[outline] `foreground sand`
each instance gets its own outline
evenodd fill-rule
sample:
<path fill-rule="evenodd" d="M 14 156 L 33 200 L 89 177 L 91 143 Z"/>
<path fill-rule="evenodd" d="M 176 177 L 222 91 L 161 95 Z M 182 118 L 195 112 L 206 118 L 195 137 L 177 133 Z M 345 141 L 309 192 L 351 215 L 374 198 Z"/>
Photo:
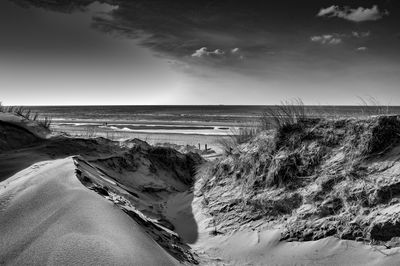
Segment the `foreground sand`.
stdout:
<path fill-rule="evenodd" d="M 232 231 L 228 233 L 213 235 L 212 217 L 204 213 L 201 207 L 201 199 L 195 196 L 193 202 L 185 200 L 191 194 L 184 193 L 170 199 L 170 208 L 167 209 L 169 217 L 182 237 L 188 241 L 193 250 L 199 257 L 200 265 L 394 265 L 400 265 L 400 248 L 387 249 L 383 246 L 374 246 L 358 242 L 330 237 L 315 241 L 301 242 L 292 242 L 280 241 L 281 233 L 279 226 L 271 226 L 267 224 L 254 230 L 250 228 L 256 224 L 245 226 L 240 230 Z M 197 234 L 193 237 L 193 223 L 195 223 Z M 185 220 L 179 219 L 183 217 L 187 218 Z"/>
<path fill-rule="evenodd" d="M 233 212 L 229 215 L 223 215 L 220 221 L 212 210 L 230 204 L 228 196 L 240 197 L 240 188 L 230 188 L 231 179 L 216 189 L 214 200 L 204 204 L 203 180 L 194 180 L 190 170 L 193 166 L 189 164 L 192 157 L 178 153 L 172 149 L 154 148 L 143 142 L 136 140 L 120 143 L 113 142 L 103 139 L 77 139 L 58 136 L 45 140 L 32 138 L 33 142 L 18 146 L 18 137 L 31 140 L 29 133 L 15 129 L 11 131 L 22 135 L 13 136 L 14 146 L 6 146 L 0 153 L 0 221 L 0 265 L 162 265 L 193 264 L 197 262 L 201 265 L 400 265 L 400 248 L 377 245 L 329 237 L 314 241 L 298 242 L 288 242 L 281 239 L 282 228 L 277 223 L 270 223 L 261 219 L 239 224 L 236 218 L 244 213 Z M 216 223 L 225 227 L 216 229 Z M 228 228 L 233 230 L 218 231 Z"/>
<path fill-rule="evenodd" d="M 381 246 L 376 247 L 353 241 L 339 239 L 330 237 L 316 241 L 300 242 L 292 242 L 280 241 L 281 233 L 280 229 L 267 228 L 259 229 L 260 230 L 246 230 L 234 232 L 225 235 L 211 236 L 209 233 L 200 235 L 198 241 L 191 246 L 201 257 L 200 264 L 211 265 L 389 265 L 399 265 L 400 261 L 400 248 L 387 249 Z M 200 221 L 203 219 L 196 215 L 196 220 Z M 200 228 L 201 233 L 204 229 Z"/>
<path fill-rule="evenodd" d="M 150 238 L 136 222 L 108 201 L 84 187 L 77 179 L 75 173 L 75 166 L 71 157 L 61 160 L 47 161 L 36 164 L 18 173 L 1 184 L 0 195 L 0 251 L 0 264 L 15 265 L 158 265 L 173 265 L 177 262 Z"/>
<path fill-rule="evenodd" d="M 114 205 L 102 197 L 83 186 L 76 177 L 74 159 L 69 158 L 37 163 L 1 183 L 0 196 L 0 251 L 0 264 L 15 265 L 174 265 L 179 263 L 152 240 L 136 222 Z M 200 264 L 207 265 L 398 265 L 398 248 L 385 250 L 360 243 L 332 238 L 307 242 L 279 242 L 280 230 L 267 228 L 257 231 L 245 230 L 224 235 L 211 236 L 207 216 L 202 213 L 198 200 L 191 201 L 193 196 L 185 192 L 169 198 L 167 213 L 177 230 L 199 256 Z M 197 222 L 198 235 L 194 235 L 190 222 Z M 195 219 L 191 221 L 187 218 L 194 214 Z"/>

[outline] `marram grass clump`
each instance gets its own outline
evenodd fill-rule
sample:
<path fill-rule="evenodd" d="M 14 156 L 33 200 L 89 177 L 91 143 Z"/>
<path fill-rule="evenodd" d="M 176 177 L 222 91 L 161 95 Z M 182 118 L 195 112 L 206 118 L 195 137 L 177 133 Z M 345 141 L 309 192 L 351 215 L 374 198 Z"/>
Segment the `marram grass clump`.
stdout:
<path fill-rule="evenodd" d="M 230 154 L 224 156 L 218 160 L 208 163 L 206 168 L 199 172 L 197 177 L 202 185 L 200 190 L 205 202 L 213 202 L 212 206 L 205 205 L 217 221 L 252 221 L 262 219 L 277 221 L 288 218 L 297 213 L 294 218 L 297 222 L 288 222 L 289 234 L 284 237 L 307 240 L 316 239 L 330 235 L 337 235 L 346 238 L 360 236 L 360 229 L 351 229 L 348 221 L 355 217 L 365 209 L 374 208 L 383 204 L 389 204 L 396 195 L 400 195 L 399 182 L 377 185 L 370 175 L 379 170 L 367 170 L 371 167 L 370 159 L 379 158 L 400 143 L 400 120 L 398 116 L 377 116 L 365 118 L 348 118 L 336 120 L 322 119 L 304 119 L 293 124 L 262 132 Z M 303 236 L 301 232 L 308 228 L 315 231 L 319 227 L 311 227 L 306 224 L 311 219 L 323 219 L 325 226 L 317 232 Z M 367 232 L 372 226 L 370 222 L 368 228 L 364 227 L 362 232 Z M 355 233 L 349 237 L 349 230 Z"/>

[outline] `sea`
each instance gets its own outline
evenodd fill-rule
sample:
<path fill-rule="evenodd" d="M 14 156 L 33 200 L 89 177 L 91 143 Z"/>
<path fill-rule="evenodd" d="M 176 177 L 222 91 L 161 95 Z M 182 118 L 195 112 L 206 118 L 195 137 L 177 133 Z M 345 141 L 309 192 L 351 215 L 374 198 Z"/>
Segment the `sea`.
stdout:
<path fill-rule="evenodd" d="M 244 127 L 255 127 L 259 121 L 266 108 L 280 108 L 276 106 L 234 106 L 230 105 L 196 106 L 147 106 L 30 106 L 30 110 L 52 118 L 52 126 L 53 130 L 67 133 L 73 135 L 87 137 L 100 136 L 115 139 L 141 138 L 153 144 L 170 142 L 182 145 L 186 144 L 195 145 L 212 145 L 219 137 L 230 135 Z M 343 117 L 349 117 L 375 114 L 379 112 L 400 114 L 400 106 L 360 106 L 304 106 L 305 112 L 310 116 Z"/>

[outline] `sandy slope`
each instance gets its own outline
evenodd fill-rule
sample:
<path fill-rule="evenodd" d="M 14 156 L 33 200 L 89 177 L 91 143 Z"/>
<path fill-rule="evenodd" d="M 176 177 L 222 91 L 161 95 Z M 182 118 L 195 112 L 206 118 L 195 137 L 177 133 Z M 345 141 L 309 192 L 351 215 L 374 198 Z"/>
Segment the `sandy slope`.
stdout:
<path fill-rule="evenodd" d="M 53 135 L 50 130 L 40 126 L 39 127 L 37 121 L 33 121 L 26 119 L 23 117 L 19 116 L 9 113 L 0 113 L 0 121 L 17 126 L 26 130 L 33 134 L 35 136 L 39 138 L 45 139 L 50 137 L 53 136 Z"/>
<path fill-rule="evenodd" d="M 276 227 L 272 227 L 267 224 L 255 230 L 243 228 L 239 230 L 223 234 L 213 235 L 212 218 L 204 212 L 200 206 L 200 198 L 195 198 L 191 206 L 185 209 L 181 204 L 181 211 L 185 211 L 193 212 L 198 228 L 199 234 L 197 240 L 191 246 L 199 256 L 200 265 L 386 265 L 399 265 L 400 261 L 400 248 L 387 249 L 382 246 L 372 246 L 359 242 L 339 239 L 330 237 L 315 241 L 301 242 L 292 242 L 280 241 L 281 234 L 281 230 Z M 181 223 L 180 227 L 187 228 L 187 224 Z"/>
<path fill-rule="evenodd" d="M 400 265 L 399 231 L 400 203 L 400 181 L 399 177 L 400 167 L 400 121 L 398 117 L 375 117 L 365 120 L 316 121 L 298 128 L 282 130 L 275 135 L 260 136 L 249 143 L 242 146 L 240 152 L 225 156 L 222 160 L 216 161 L 213 168 L 206 168 L 199 172 L 194 192 L 195 197 L 191 208 L 198 226 L 198 240 L 190 246 L 200 255 L 200 262 L 205 264 L 228 265 Z"/>
<path fill-rule="evenodd" d="M 104 198 L 89 190 L 80 183 L 76 177 L 74 164 L 72 158 L 60 159 L 62 160 L 47 161 L 35 164 L 13 176 L 0 184 L 0 264 L 15 265 L 106 265 L 172 265 L 177 264 L 175 260 L 146 235 L 140 226 L 118 208 Z"/>
<path fill-rule="evenodd" d="M 375 246 L 367 245 L 361 242 L 342 240 L 332 237 L 325 238 L 317 241 L 299 242 L 292 242 L 280 241 L 281 230 L 266 225 L 255 230 L 243 228 L 229 233 L 213 235 L 212 217 L 204 213 L 201 206 L 201 198 L 195 197 L 193 203 L 193 194 L 187 193 L 178 193 L 169 199 L 166 210 L 167 217 L 173 223 L 181 237 L 189 243 L 193 250 L 198 254 L 200 265 L 386 265 L 399 265 L 400 259 L 400 248 L 387 249 L 382 246 Z"/>

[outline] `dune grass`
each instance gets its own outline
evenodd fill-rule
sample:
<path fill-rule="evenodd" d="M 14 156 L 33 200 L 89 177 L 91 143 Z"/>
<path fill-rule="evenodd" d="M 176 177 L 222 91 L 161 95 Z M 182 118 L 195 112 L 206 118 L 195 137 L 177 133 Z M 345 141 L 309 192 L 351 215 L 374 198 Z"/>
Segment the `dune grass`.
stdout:
<path fill-rule="evenodd" d="M 281 105 L 267 106 L 260 116 L 260 118 L 258 122 L 248 127 L 240 128 L 236 131 L 232 131 L 227 137 L 221 138 L 218 142 L 219 146 L 221 147 L 225 154 L 230 154 L 240 145 L 249 141 L 262 131 L 276 129 L 278 132 L 284 129 L 290 130 L 291 127 L 306 119 L 306 112 L 304 104 L 301 99 L 296 99 L 289 101 L 282 101 Z"/>
<path fill-rule="evenodd" d="M 282 101 L 280 105 L 270 106 L 266 106 L 264 110 L 261 114 L 258 122 L 250 127 L 241 128 L 235 132 L 231 132 L 228 136 L 220 139 L 218 143 L 225 153 L 226 154 L 231 154 L 238 146 L 247 142 L 263 131 L 271 130 L 275 130 L 279 133 L 285 131 L 290 131 L 297 127 L 299 123 L 307 119 L 308 117 L 304 103 L 300 98 L 295 98 L 297 99 Z"/>
<path fill-rule="evenodd" d="M 220 138 L 217 142 L 217 143 L 221 149 L 222 149 L 225 154 L 230 154 L 240 145 L 245 143 L 249 141 L 253 138 L 259 133 L 260 129 L 259 125 L 257 125 L 250 127 L 246 127 L 240 128 L 236 130 L 233 130 L 225 137 Z"/>
<path fill-rule="evenodd" d="M 248 142 L 261 132 L 271 131 L 269 145 L 269 157 L 268 162 L 270 171 L 265 176 L 264 182 L 269 186 L 287 187 L 296 182 L 299 176 L 309 176 L 314 170 L 314 166 L 319 165 L 326 151 L 332 147 L 336 147 L 341 140 L 341 136 L 335 131 L 333 127 L 345 128 L 347 123 L 355 127 L 353 134 L 359 136 L 352 143 L 348 142 L 347 145 L 364 154 L 368 154 L 378 151 L 398 135 L 399 124 L 396 119 L 385 119 L 385 116 L 392 114 L 390 108 L 383 106 L 373 97 L 367 99 L 359 98 L 362 104 L 355 114 L 341 115 L 337 113 L 330 113 L 319 111 L 313 107 L 306 107 L 301 99 L 297 99 L 281 102 L 281 105 L 267 106 L 261 115 L 259 122 L 250 130 L 239 131 L 221 139 L 218 143 L 228 157 L 237 151 L 241 152 L 243 144 Z M 315 142 L 311 149 L 301 144 Z M 365 131 L 372 134 L 375 138 L 371 139 L 367 135 L 361 133 Z M 379 123 L 384 129 L 376 127 L 374 123 Z M 328 129 L 324 130 L 324 124 Z M 301 149 L 307 149 L 306 153 Z M 370 128 L 375 128 L 371 132 Z M 350 127 L 347 131 L 353 129 Z"/>
<path fill-rule="evenodd" d="M 282 101 L 281 105 L 269 106 L 266 107 L 260 118 L 260 126 L 263 130 L 274 129 L 280 129 L 296 124 L 300 121 L 304 120 L 306 117 L 306 110 L 303 102 L 300 98 L 296 98 L 298 99 Z"/>
<path fill-rule="evenodd" d="M 37 112 L 33 112 L 28 108 L 21 106 L 3 106 L 0 101 L 0 112 L 7 113 L 11 113 L 24 118 L 31 121 L 35 121 L 42 127 L 48 129 L 50 129 L 52 122 L 52 118 L 48 116 L 42 116 Z"/>
<path fill-rule="evenodd" d="M 358 98 L 360 102 L 360 106 L 362 107 L 362 116 L 367 116 L 384 115 L 388 115 L 392 113 L 390 108 L 387 104 L 386 106 L 382 105 L 378 99 L 374 97 L 370 96 L 366 98 L 360 97 L 358 97 Z"/>

